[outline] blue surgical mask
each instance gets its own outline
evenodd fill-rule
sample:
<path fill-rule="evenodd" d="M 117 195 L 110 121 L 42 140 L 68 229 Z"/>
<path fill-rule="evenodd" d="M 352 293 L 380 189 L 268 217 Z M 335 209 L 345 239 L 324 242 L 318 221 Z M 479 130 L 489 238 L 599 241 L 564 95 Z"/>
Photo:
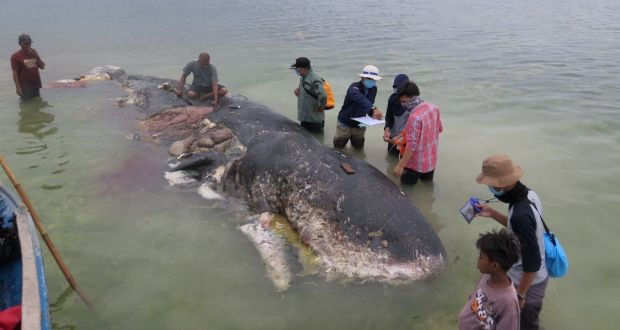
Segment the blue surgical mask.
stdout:
<path fill-rule="evenodd" d="M 489 185 L 488 188 L 491 193 L 496 197 L 503 196 L 501 195 L 505 194 L 505 191 L 499 191 L 494 188 L 494 187 Z"/>
<path fill-rule="evenodd" d="M 364 79 L 363 82 L 365 87 L 369 89 L 370 89 L 376 86 L 376 82 L 374 80 L 370 79 Z"/>

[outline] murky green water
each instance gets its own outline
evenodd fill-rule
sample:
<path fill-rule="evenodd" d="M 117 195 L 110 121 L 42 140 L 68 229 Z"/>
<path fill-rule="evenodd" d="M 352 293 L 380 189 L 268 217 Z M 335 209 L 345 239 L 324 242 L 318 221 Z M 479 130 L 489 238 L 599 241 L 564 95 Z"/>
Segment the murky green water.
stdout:
<path fill-rule="evenodd" d="M 422 3 L 351 1 L 186 1 L 181 3 L 158 1 L 28 1 L 5 3 L 0 14 L 0 58 L 6 59 L 0 70 L 0 149 L 36 206 L 75 277 L 96 303 L 98 316 L 90 314 L 67 286 L 48 253 L 46 259 L 53 322 L 57 329 L 454 329 L 458 313 L 477 278 L 475 240 L 479 233 L 498 226 L 482 218 L 467 226 L 457 211 L 470 195 L 486 196 L 486 189 L 474 183 L 482 159 L 490 153 L 507 152 L 525 169 L 524 183 L 537 191 L 544 203 L 546 220 L 559 235 L 571 259 L 572 267 L 566 278 L 550 281 L 541 321 L 546 329 L 609 329 L 619 322 L 616 303 L 620 264 L 614 252 L 618 250 L 620 178 L 620 43 L 619 2 L 610 0 L 491 3 L 484 1 L 432 1 Z M 288 292 L 275 293 L 257 252 L 237 227 L 249 216 L 243 206 L 205 200 L 193 191 L 168 186 L 162 174 L 167 154 L 157 147 L 125 139 L 139 114 L 130 107 L 117 108 L 111 100 L 123 94 L 112 82 L 77 90 L 42 90 L 44 102 L 20 106 L 16 99 L 8 62 L 21 32 L 29 32 L 48 67 L 41 73 L 46 82 L 75 76 L 101 64 L 114 64 L 130 72 L 177 78 L 183 65 L 203 50 L 209 51 L 225 85 L 294 119 L 296 79 L 287 68 L 299 56 L 310 56 L 316 71 L 331 81 L 340 102 L 347 87 L 364 64 L 377 64 L 386 80 L 379 84 L 378 106 L 384 109 L 394 75 L 403 72 L 414 77 L 425 99 L 440 106 L 445 125 L 435 183 L 405 190 L 435 227 L 449 254 L 450 266 L 440 278 L 402 287 L 331 282 L 312 276 L 296 278 Z M 389 175 L 394 162 L 385 156 L 380 128 L 370 128 L 363 158 Z M 324 144 L 331 144 L 337 111 L 328 112 Z"/>

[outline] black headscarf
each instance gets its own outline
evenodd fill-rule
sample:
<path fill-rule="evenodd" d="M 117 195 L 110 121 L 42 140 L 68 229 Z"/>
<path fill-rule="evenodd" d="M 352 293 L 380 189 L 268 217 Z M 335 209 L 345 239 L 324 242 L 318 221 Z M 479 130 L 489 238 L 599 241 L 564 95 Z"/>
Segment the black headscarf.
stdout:
<path fill-rule="evenodd" d="M 527 197 L 529 190 L 525 185 L 518 181 L 513 189 L 504 193 L 504 194 L 496 198 L 501 201 L 510 205 L 513 205 L 528 198 Z"/>

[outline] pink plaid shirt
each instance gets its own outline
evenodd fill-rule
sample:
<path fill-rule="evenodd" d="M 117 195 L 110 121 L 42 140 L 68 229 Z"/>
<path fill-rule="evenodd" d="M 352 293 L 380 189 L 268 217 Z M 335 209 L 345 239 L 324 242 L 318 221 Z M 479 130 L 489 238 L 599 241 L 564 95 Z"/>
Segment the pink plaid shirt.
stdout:
<path fill-rule="evenodd" d="M 421 173 L 426 173 L 434 170 L 436 166 L 439 137 L 439 133 L 443 131 L 440 115 L 439 108 L 432 104 L 424 102 L 416 107 L 408 117 L 405 128 L 406 136 L 406 148 L 413 151 L 412 156 L 405 167 Z"/>

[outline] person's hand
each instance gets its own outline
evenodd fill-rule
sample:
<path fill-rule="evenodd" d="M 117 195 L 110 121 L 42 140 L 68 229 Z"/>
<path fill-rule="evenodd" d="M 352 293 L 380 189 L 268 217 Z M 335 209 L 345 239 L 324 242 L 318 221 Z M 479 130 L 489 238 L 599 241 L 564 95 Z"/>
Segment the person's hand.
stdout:
<path fill-rule="evenodd" d="M 489 204 L 483 203 L 478 203 L 476 206 L 480 208 L 481 211 L 475 214 L 477 215 L 474 216 L 488 217 L 492 217 L 492 215 L 497 211 L 488 205 Z"/>
<path fill-rule="evenodd" d="M 394 177 L 396 177 L 400 178 L 404 169 L 404 167 L 399 164 L 401 163 L 396 163 L 398 164 L 394 167 L 393 172 Z"/>
<path fill-rule="evenodd" d="M 383 140 L 386 142 L 390 142 L 390 131 L 388 130 L 386 130 L 384 131 Z"/>
<path fill-rule="evenodd" d="M 318 112 L 322 112 L 326 109 L 323 107 L 317 106 L 317 107 L 316 111 Z"/>
<path fill-rule="evenodd" d="M 295 88 L 297 89 L 294 89 L 294 94 L 297 98 L 298 96 L 299 98 L 300 92 L 299 88 Z"/>
<path fill-rule="evenodd" d="M 383 119 L 382 118 L 382 112 L 377 108 L 375 108 L 372 113 L 372 118 L 379 120 Z"/>
<path fill-rule="evenodd" d="M 16 94 L 20 96 L 22 96 L 23 92 L 21 87 L 16 87 Z"/>
<path fill-rule="evenodd" d="M 182 91 L 179 90 L 175 88 L 174 91 L 177 96 L 178 97 L 182 97 Z"/>
<path fill-rule="evenodd" d="M 211 103 L 212 106 L 217 108 L 218 104 L 218 101 L 217 100 L 213 100 Z"/>

